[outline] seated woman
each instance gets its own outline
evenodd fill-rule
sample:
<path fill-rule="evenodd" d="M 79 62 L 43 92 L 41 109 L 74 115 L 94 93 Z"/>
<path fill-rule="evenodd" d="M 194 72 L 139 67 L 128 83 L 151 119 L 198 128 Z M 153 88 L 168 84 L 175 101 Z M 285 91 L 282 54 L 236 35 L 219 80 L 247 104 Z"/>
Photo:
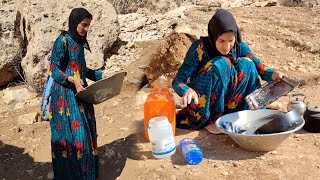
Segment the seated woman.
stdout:
<path fill-rule="evenodd" d="M 240 31 L 232 14 L 226 10 L 220 9 L 213 16 L 208 25 L 208 37 L 202 37 L 191 45 L 187 53 L 184 61 L 179 69 L 175 79 L 173 80 L 172 85 L 177 94 L 182 97 L 182 104 L 183 109 L 177 113 L 176 119 L 178 128 L 191 129 L 199 129 L 214 124 L 217 119 L 225 114 L 250 109 L 244 98 L 256 89 L 260 87 L 259 75 L 264 81 L 270 81 L 282 78 L 284 74 L 266 66 L 256 57 L 247 45 L 241 39 Z"/>

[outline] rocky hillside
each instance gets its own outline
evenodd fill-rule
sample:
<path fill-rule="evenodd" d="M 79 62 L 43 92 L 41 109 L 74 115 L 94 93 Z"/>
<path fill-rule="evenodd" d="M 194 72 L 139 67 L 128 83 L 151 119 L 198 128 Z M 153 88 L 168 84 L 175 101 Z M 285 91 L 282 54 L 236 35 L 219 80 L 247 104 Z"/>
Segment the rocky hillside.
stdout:
<path fill-rule="evenodd" d="M 62 3 L 57 1 L 25 0 L 1 0 L 0 3 L 0 71 L 0 86 L 5 86 L 12 81 L 19 78 L 32 87 L 36 92 L 40 93 L 42 88 L 48 63 L 47 59 L 54 41 L 61 30 L 67 30 L 67 22 L 68 16 L 72 8 L 79 7 L 85 7 L 92 13 L 94 18 L 88 38 L 92 48 L 92 54 L 88 53 L 86 55 L 89 67 L 97 69 L 106 66 L 107 70 L 114 68 L 119 69 L 122 63 L 127 63 L 135 60 L 130 57 L 114 64 L 105 62 L 114 62 L 112 55 L 117 54 L 120 47 L 124 44 L 131 46 L 137 41 L 160 39 L 169 34 L 178 26 L 182 27 L 183 31 L 188 31 L 196 29 L 205 34 L 206 32 L 206 26 L 199 26 L 185 17 L 184 12 L 193 13 L 186 11 L 187 7 L 202 7 L 208 10 L 221 7 L 228 8 L 246 6 L 258 7 L 265 6 L 307 6 L 316 8 L 319 3 L 315 0 L 281 0 L 277 1 L 253 0 L 230 0 L 226 1 L 220 0 L 145 0 L 141 1 L 135 0 L 113 0 L 105 1 L 101 0 L 87 1 L 75 1 L 67 0 Z"/>

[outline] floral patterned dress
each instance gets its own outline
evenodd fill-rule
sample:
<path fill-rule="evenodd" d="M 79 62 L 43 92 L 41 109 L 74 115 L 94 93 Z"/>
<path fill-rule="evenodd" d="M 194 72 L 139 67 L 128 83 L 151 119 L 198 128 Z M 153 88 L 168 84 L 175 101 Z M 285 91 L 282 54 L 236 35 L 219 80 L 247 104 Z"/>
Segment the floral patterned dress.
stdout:
<path fill-rule="evenodd" d="M 58 36 L 55 42 L 51 54 L 51 59 L 49 75 L 55 80 L 52 90 L 49 116 L 51 131 L 52 163 L 55 179 L 94 179 L 98 174 L 97 138 L 96 123 L 93 105 L 81 101 L 75 98 L 76 89 L 74 85 L 66 80 L 70 76 L 76 77 L 82 79 L 84 83 L 84 87 L 87 86 L 86 78 L 88 78 L 95 81 L 101 79 L 102 72 L 87 69 L 84 54 L 84 47 L 80 44 L 76 43 L 68 34 Z"/>
<path fill-rule="evenodd" d="M 172 85 L 177 94 L 182 97 L 187 90 L 191 88 L 197 92 L 199 100 L 199 104 L 192 103 L 177 113 L 176 119 L 178 128 L 191 129 L 196 129 L 204 127 L 209 124 L 213 124 L 220 117 L 225 114 L 239 111 L 249 109 L 249 107 L 244 98 L 249 94 L 260 86 L 259 75 L 263 80 L 272 81 L 271 77 L 274 70 L 265 66 L 252 52 L 248 46 L 244 42 L 240 42 L 240 52 L 234 52 L 234 56 L 238 58 L 238 63 L 233 63 L 227 56 L 221 56 L 211 57 L 204 45 L 204 41 L 201 39 L 194 42 L 189 49 L 184 61 L 178 71 L 176 78 L 173 80 Z"/>

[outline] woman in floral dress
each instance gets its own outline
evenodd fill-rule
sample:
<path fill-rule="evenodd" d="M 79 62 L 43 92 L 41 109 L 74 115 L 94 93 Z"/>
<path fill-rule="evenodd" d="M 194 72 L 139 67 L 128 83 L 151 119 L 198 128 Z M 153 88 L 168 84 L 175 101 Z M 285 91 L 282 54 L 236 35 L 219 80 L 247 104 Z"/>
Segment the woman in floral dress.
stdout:
<path fill-rule="evenodd" d="M 215 121 L 220 117 L 225 114 L 248 109 L 249 107 L 244 98 L 249 94 L 260 86 L 259 75 L 263 80 L 270 81 L 275 80 L 284 76 L 282 73 L 267 67 L 263 64 L 259 60 L 250 49 L 242 40 L 240 31 L 232 14 L 226 10 L 220 9 L 213 16 L 208 25 L 208 37 L 202 37 L 193 43 L 189 49 L 183 63 L 179 69 L 177 75 L 172 84 L 173 88 L 182 98 L 182 105 L 183 109 L 177 113 L 176 119 L 178 128 L 193 129 L 197 129 L 205 127 L 215 133 L 214 128 L 209 128 L 214 126 Z"/>
<path fill-rule="evenodd" d="M 49 75 L 55 80 L 51 94 L 51 100 L 49 116 L 51 131 L 52 162 L 55 179 L 95 179 L 98 174 L 98 165 L 97 138 L 96 123 L 93 105 L 79 100 L 75 98 L 75 93 L 86 90 L 83 88 L 87 86 L 86 78 L 96 81 L 107 76 L 100 71 L 92 70 L 86 68 L 86 63 L 84 55 L 84 47 L 90 51 L 89 45 L 86 39 L 88 28 L 92 19 L 92 15 L 84 8 L 76 8 L 72 10 L 69 19 L 69 30 L 61 34 L 55 41 L 51 54 L 51 59 Z"/>

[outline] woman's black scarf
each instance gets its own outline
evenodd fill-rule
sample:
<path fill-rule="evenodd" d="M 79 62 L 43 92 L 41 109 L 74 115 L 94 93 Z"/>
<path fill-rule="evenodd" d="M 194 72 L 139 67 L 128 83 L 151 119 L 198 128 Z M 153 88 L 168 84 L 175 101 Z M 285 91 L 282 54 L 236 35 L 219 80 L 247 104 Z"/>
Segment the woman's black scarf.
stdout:
<path fill-rule="evenodd" d="M 91 52 L 89 44 L 86 38 L 87 37 L 87 33 L 85 36 L 78 35 L 80 34 L 77 32 L 77 26 L 86 18 L 92 19 L 92 16 L 86 9 L 82 8 L 76 8 L 72 10 L 70 15 L 69 18 L 69 28 L 67 32 L 72 38 L 74 40 L 78 43 L 79 43 L 83 44 L 84 48 L 88 49 Z"/>
<path fill-rule="evenodd" d="M 232 14 L 226 10 L 222 9 L 219 9 L 213 16 L 209 22 L 208 25 L 208 36 L 206 37 L 201 37 L 201 38 L 204 42 L 204 46 L 208 51 L 210 55 L 214 57 L 217 56 L 221 56 L 221 54 L 217 49 L 215 43 L 219 36 L 223 34 L 224 32 L 233 31 L 236 35 L 236 41 L 234 46 L 227 56 L 231 59 L 233 63 L 237 63 L 237 59 L 239 58 L 238 54 L 240 53 L 239 49 L 239 44 L 241 41 L 241 34 L 238 26 Z M 236 55 L 233 53 L 236 52 Z"/>

